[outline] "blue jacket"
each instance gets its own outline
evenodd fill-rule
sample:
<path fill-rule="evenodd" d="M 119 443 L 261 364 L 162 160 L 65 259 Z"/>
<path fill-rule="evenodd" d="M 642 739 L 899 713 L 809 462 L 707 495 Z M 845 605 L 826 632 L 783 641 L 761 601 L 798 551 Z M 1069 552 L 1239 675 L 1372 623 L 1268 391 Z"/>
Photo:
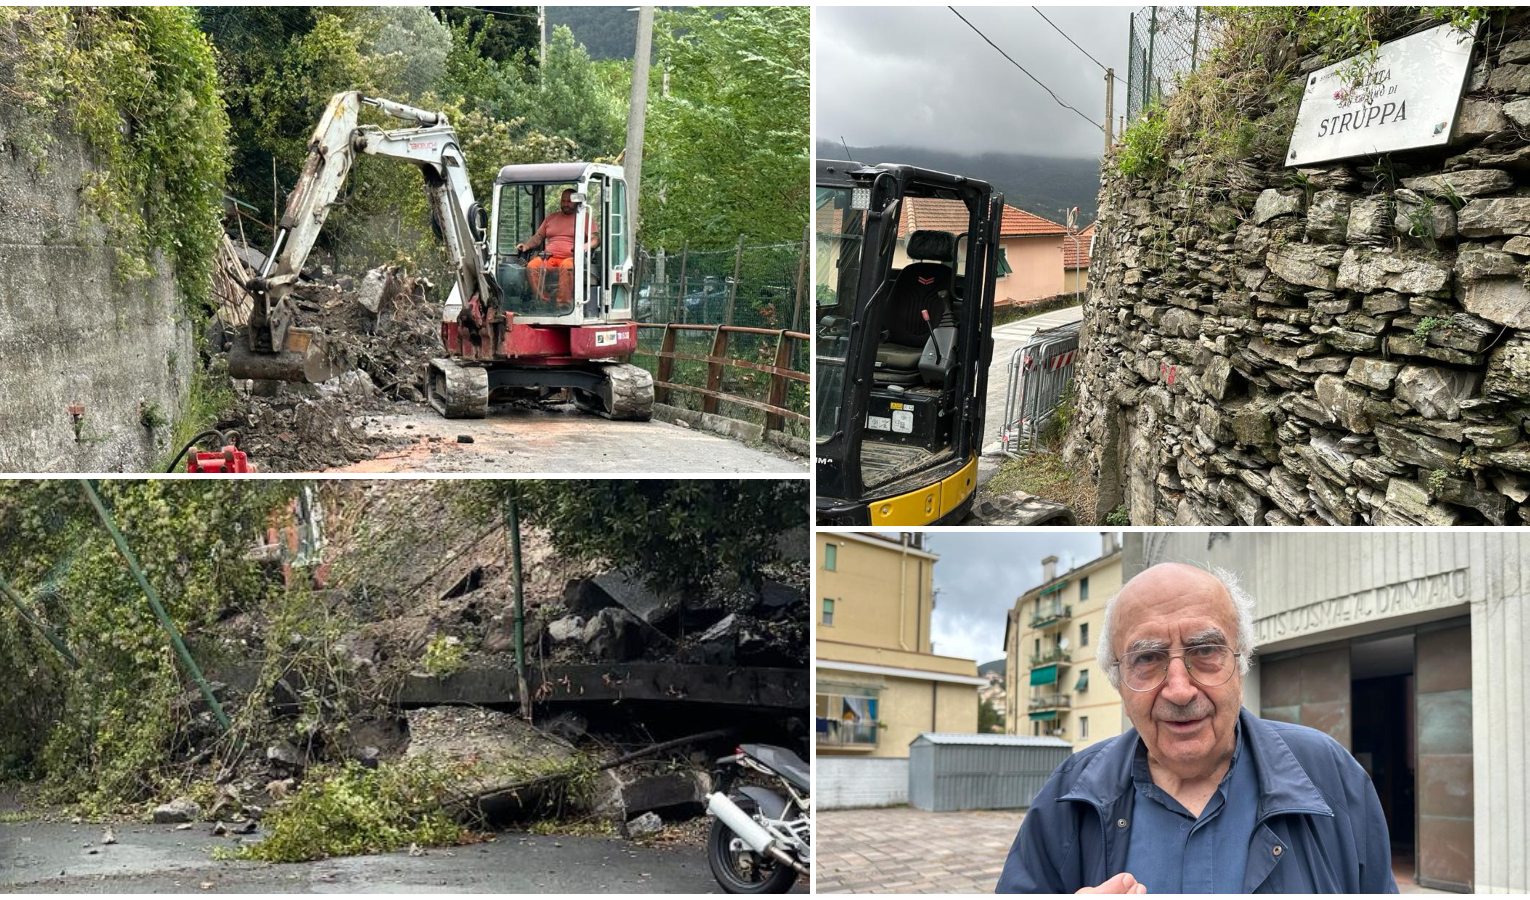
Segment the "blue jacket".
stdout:
<path fill-rule="evenodd" d="M 1239 715 L 1256 766 L 1260 792 L 1255 828 L 1249 846 L 1243 888 L 1244 893 L 1398 893 L 1392 871 L 1388 828 L 1370 777 L 1336 740 L 1311 728 L 1257 718 L 1245 709 Z M 996 888 L 1001 893 L 1071 893 L 1082 887 L 1098 885 L 1125 870 L 1135 794 L 1131 772 L 1139 735 L 1133 728 L 1123 734 L 1072 755 L 1055 771 L 1027 811 Z"/>

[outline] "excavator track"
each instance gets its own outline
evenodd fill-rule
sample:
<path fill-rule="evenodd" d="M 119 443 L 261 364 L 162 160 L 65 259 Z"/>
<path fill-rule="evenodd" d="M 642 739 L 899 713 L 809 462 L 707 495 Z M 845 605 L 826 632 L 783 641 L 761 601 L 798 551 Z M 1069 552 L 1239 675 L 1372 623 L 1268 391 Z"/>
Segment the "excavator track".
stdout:
<path fill-rule="evenodd" d="M 647 370 L 630 364 L 611 363 L 598 365 L 605 377 L 598 394 L 574 390 L 575 404 L 580 408 L 614 420 L 648 421 L 652 415 L 654 393 L 652 376 Z"/>
<path fill-rule="evenodd" d="M 427 398 L 433 408 L 446 418 L 483 418 L 487 416 L 489 400 L 489 383 L 487 370 L 480 367 L 462 366 L 450 359 L 434 358 L 430 362 L 427 380 Z"/>

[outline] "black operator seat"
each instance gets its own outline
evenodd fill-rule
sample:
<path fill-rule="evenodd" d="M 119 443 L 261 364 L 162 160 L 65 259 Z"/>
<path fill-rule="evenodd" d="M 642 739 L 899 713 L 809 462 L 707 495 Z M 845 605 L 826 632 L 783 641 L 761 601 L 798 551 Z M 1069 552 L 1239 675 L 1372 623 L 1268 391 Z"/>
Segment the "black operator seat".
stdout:
<path fill-rule="evenodd" d="M 882 340 L 877 349 L 874 379 L 876 384 L 915 385 L 921 383 L 920 361 L 933 326 L 942 322 L 948 314 L 954 285 L 956 236 L 948 232 L 925 230 L 910 233 L 906 250 L 911 262 L 901 270 L 892 288 L 884 321 L 885 329 Z"/>

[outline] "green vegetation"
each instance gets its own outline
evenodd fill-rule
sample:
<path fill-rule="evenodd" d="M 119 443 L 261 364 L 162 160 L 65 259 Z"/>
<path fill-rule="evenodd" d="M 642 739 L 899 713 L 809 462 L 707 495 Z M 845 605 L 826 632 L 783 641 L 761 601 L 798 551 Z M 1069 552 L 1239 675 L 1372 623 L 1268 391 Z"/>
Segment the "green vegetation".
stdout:
<path fill-rule="evenodd" d="M 465 664 L 466 649 L 459 638 L 442 634 L 436 634 L 427 646 L 425 655 L 422 662 L 424 669 L 428 674 L 438 677 L 447 677 L 461 670 Z"/>
<path fill-rule="evenodd" d="M 1426 478 L 1426 482 L 1431 494 L 1438 495 L 1445 486 L 1447 480 L 1450 476 L 1449 471 L 1442 469 L 1436 469 L 1428 472 Z"/>
<path fill-rule="evenodd" d="M 211 273 L 220 231 L 221 197 L 228 160 L 228 121 L 220 96 L 212 48 L 197 27 L 195 12 L 187 7 L 0 7 L 0 32 L 15 35 L 17 52 L 13 59 L 0 59 L 0 67 L 13 69 L 6 87 L 10 102 L 22 111 L 21 133 L 6 136 L 39 166 L 45 166 L 57 126 L 65 125 L 79 135 L 104 163 L 84 192 L 85 206 L 105 224 L 116 252 L 119 275 L 127 281 L 150 277 L 160 268 L 160 256 L 175 265 L 177 283 L 194 322 L 207 315 Z"/>
<path fill-rule="evenodd" d="M 1112 526 L 1127 526 L 1131 525 L 1130 515 L 1129 510 L 1126 504 L 1122 503 L 1106 515 L 1104 524 Z"/>
<path fill-rule="evenodd" d="M 74 481 L 0 481 L 0 571 L 28 601 L 32 613 L 52 627 L 84 665 L 76 671 L 7 604 L 0 604 L 0 682 L 28 688 L 0 693 L 0 772 L 41 782 L 41 799 L 70 806 L 89 816 L 119 811 L 181 788 L 185 773 L 173 763 L 175 743 L 199 715 L 194 690 L 179 669 L 169 643 L 127 567 Z M 219 658 L 221 648 L 205 638 L 210 625 L 228 615 L 260 607 L 277 588 L 247 552 L 269 515 L 300 487 L 299 481 L 104 481 L 99 490 L 192 651 L 205 666 Z"/>
<path fill-rule="evenodd" d="M 495 515 L 509 496 L 518 496 L 522 516 L 548 531 L 558 550 L 575 558 L 600 559 L 640 569 L 657 590 L 686 590 L 724 580 L 738 586 L 762 578 L 762 567 L 776 558 L 773 541 L 782 531 L 803 524 L 809 487 L 799 480 L 651 480 L 461 481 L 450 488 L 457 501 L 481 510 L 483 516 Z"/>
<path fill-rule="evenodd" d="M 395 764 L 384 764 L 372 770 L 353 762 L 312 772 L 297 795 L 275 809 L 265 821 L 270 835 L 258 844 L 241 847 L 233 857 L 274 862 L 298 862 L 340 856 L 381 853 L 416 845 L 423 847 L 462 844 L 472 835 L 449 814 L 444 805 L 452 772 L 420 758 Z"/>
<path fill-rule="evenodd" d="M 1451 327 L 1451 319 L 1427 316 L 1418 321 L 1412 334 L 1413 338 L 1421 344 L 1427 342 L 1430 335 L 1436 330 L 1443 327 L 1447 328 Z"/>
<path fill-rule="evenodd" d="M 991 699 L 984 699 L 979 702 L 977 732 L 982 733 L 991 733 L 997 731 L 1001 731 L 1004 723 L 1003 717 L 994 706 Z"/>

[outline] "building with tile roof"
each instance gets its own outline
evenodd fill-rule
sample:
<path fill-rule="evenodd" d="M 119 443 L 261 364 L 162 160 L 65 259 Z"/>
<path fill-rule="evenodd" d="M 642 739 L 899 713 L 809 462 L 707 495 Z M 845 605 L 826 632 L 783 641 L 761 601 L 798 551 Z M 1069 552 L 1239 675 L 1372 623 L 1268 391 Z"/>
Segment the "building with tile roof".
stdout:
<path fill-rule="evenodd" d="M 1082 292 L 1087 289 L 1089 269 L 1094 236 L 1096 231 L 1095 224 L 1092 223 L 1074 236 L 1069 236 L 1064 239 L 1064 293 Z"/>

